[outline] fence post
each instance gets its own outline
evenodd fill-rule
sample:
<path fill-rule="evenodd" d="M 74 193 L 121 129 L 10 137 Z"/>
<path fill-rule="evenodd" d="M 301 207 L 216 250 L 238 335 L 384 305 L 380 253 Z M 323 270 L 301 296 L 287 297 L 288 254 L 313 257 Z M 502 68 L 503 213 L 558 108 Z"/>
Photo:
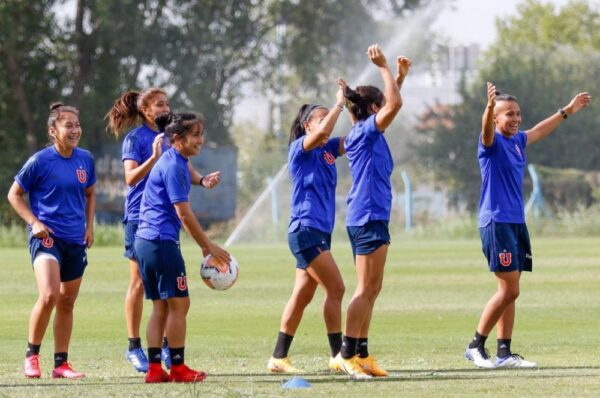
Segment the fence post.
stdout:
<path fill-rule="evenodd" d="M 533 184 L 532 193 L 525 207 L 525 212 L 528 213 L 533 208 L 533 216 L 536 220 L 540 218 L 540 214 L 543 208 L 543 197 L 541 187 L 541 182 L 538 175 L 534 164 L 529 164 L 527 168 Z"/>
<path fill-rule="evenodd" d="M 406 171 L 402 171 L 401 174 L 404 184 L 405 189 L 404 193 L 405 217 L 405 230 L 409 232 L 412 228 L 412 189 L 410 179 Z"/>

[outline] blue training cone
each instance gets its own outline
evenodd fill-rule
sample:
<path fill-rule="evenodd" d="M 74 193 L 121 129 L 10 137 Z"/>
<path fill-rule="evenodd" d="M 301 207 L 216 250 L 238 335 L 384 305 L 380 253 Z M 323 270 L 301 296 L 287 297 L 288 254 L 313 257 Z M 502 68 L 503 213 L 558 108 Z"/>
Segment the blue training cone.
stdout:
<path fill-rule="evenodd" d="M 282 384 L 282 388 L 287 389 L 288 389 L 312 388 L 312 384 L 307 381 L 307 380 L 303 378 L 298 376 L 295 376 L 286 382 Z"/>

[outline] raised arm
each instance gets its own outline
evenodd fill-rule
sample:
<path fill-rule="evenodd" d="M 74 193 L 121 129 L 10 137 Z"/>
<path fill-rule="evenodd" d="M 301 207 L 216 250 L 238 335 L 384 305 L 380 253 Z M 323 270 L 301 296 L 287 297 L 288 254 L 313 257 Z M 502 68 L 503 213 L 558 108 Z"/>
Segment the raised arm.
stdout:
<path fill-rule="evenodd" d="M 568 105 L 563 108 L 559 108 L 557 112 L 537 124 L 532 128 L 526 131 L 528 139 L 527 141 L 528 145 L 539 141 L 547 137 L 551 133 L 568 117 L 578 112 L 589 105 L 592 97 L 586 92 L 581 92 L 574 97 Z"/>
<path fill-rule="evenodd" d="M 401 107 L 401 101 L 398 86 L 396 80 L 393 76 L 386 59 L 379 45 L 371 45 L 368 49 L 367 53 L 372 62 L 378 67 L 384 84 L 384 89 L 385 103 L 377 112 L 375 119 L 376 126 L 378 130 L 383 131 L 391 124 Z"/>
<path fill-rule="evenodd" d="M 318 125 L 318 129 L 313 133 L 307 135 L 303 142 L 303 146 L 304 150 L 309 151 L 319 146 L 319 144 L 330 136 L 337 121 L 344 108 L 345 100 L 341 86 L 336 93 L 336 103 L 329 111 L 326 117 L 322 119 Z M 342 79 L 337 79 L 339 86 L 339 81 Z"/>
<path fill-rule="evenodd" d="M 397 72 L 395 79 L 398 86 L 399 91 L 401 90 L 404 80 L 409 71 L 411 66 L 412 66 L 412 62 L 407 58 L 403 56 L 398 56 L 396 60 L 396 64 Z M 399 100 L 402 106 L 402 99 Z"/>
<path fill-rule="evenodd" d="M 487 103 L 482 119 L 482 128 L 481 141 L 484 146 L 489 147 L 493 144 L 495 134 L 494 119 L 494 109 L 496 102 L 496 87 L 491 82 L 487 82 Z"/>

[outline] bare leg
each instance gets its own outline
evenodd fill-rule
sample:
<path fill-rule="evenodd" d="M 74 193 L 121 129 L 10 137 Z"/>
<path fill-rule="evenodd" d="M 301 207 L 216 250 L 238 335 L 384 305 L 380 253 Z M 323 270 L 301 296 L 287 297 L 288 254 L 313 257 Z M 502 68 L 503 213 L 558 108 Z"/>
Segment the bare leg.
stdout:
<path fill-rule="evenodd" d="M 126 321 L 128 337 L 131 338 L 135 338 L 140 337 L 140 327 L 143 310 L 144 289 L 137 261 L 129 259 L 130 280 L 124 303 Z"/>
<path fill-rule="evenodd" d="M 168 305 L 166 300 L 152 300 L 153 308 L 147 327 L 147 341 L 148 347 L 157 348 L 161 348 L 162 338 L 164 334 L 168 311 Z"/>
<path fill-rule="evenodd" d="M 169 346 L 177 348 L 185 346 L 186 330 L 186 318 L 190 305 L 190 301 L 189 297 L 174 297 L 166 300 L 168 304 L 168 311 L 166 325 L 166 335 L 169 342 Z"/>
<path fill-rule="evenodd" d="M 376 299 L 382 287 L 383 277 L 388 248 L 388 245 L 383 245 L 369 255 L 356 255 L 356 268 L 358 283 L 352 299 L 348 305 L 345 336 L 356 337 L 367 337 L 369 329 L 371 316 Z"/>
<path fill-rule="evenodd" d="M 484 336 L 488 336 L 492 329 L 497 324 L 507 308 L 512 305 L 513 309 L 508 312 L 505 319 L 502 322 L 502 330 L 498 332 L 504 334 L 508 329 L 512 335 L 512 328 L 514 323 L 514 302 L 518 297 L 520 292 L 519 287 L 520 272 L 515 271 L 513 272 L 495 272 L 498 286 L 498 290 L 490 299 L 486 305 L 481 316 L 477 329 L 478 333 Z"/>
<path fill-rule="evenodd" d="M 280 324 L 280 331 L 286 334 L 293 336 L 295 335 L 297 328 L 302 318 L 303 312 L 306 307 L 311 301 L 318 285 L 316 281 L 304 270 L 296 269 L 295 285 L 292 294 L 285 307 L 282 316 Z"/>
<path fill-rule="evenodd" d="M 28 341 L 33 344 L 40 345 L 44 336 L 46 330 L 53 310 L 56 305 L 60 292 L 60 269 L 57 261 L 46 259 L 37 259 L 34 264 L 34 270 L 38 291 L 38 298 L 31 312 L 29 322 Z"/>
<path fill-rule="evenodd" d="M 79 279 L 66 282 L 62 282 L 60 286 L 60 294 L 56 304 L 54 324 L 55 352 L 68 352 L 68 349 L 72 332 L 73 322 L 73 314 L 74 304 L 77 298 L 82 280 L 81 276 Z"/>
<path fill-rule="evenodd" d="M 341 309 L 342 299 L 345 291 L 345 287 L 339 270 L 330 252 L 330 250 L 322 253 L 314 260 L 310 263 L 307 272 L 316 282 L 324 288 L 325 292 L 325 298 L 323 306 L 323 313 L 324 319 L 328 333 L 337 333 L 341 332 Z"/>

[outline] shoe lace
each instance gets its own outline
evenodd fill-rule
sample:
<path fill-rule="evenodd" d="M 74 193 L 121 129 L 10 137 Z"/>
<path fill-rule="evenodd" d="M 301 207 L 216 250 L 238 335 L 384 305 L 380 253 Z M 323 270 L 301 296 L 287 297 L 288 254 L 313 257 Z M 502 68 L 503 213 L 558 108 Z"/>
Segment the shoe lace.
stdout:
<path fill-rule="evenodd" d="M 511 355 L 510 356 L 515 359 L 520 360 L 524 360 L 524 357 L 516 353 L 511 353 Z"/>
<path fill-rule="evenodd" d="M 39 365 L 39 357 L 40 356 L 34 355 L 30 357 L 28 361 L 29 365 L 29 366 L 34 367 L 38 367 Z"/>
<path fill-rule="evenodd" d="M 478 346 L 478 350 L 481 355 L 483 359 L 488 359 L 490 358 L 489 351 L 487 349 L 480 346 L 479 348 Z"/>

